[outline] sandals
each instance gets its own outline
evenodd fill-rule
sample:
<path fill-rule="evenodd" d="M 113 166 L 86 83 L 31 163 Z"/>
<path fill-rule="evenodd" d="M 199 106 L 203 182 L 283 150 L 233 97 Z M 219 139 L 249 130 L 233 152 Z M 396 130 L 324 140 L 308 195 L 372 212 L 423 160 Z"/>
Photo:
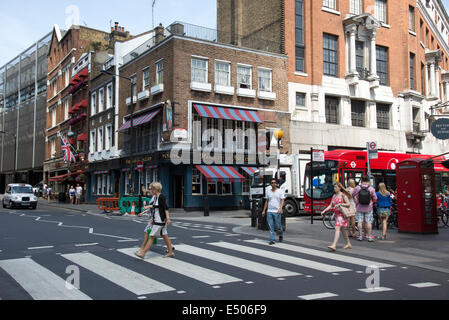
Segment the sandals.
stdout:
<path fill-rule="evenodd" d="M 144 256 L 139 255 L 139 251 L 137 251 L 133 254 L 136 256 L 140 258 L 140 259 L 144 259 Z"/>
<path fill-rule="evenodd" d="M 336 248 L 332 247 L 333 246 L 328 246 L 328 248 L 334 252 L 336 251 Z"/>
<path fill-rule="evenodd" d="M 175 256 L 175 254 L 173 253 L 171 254 L 167 254 L 162 258 L 171 258 Z"/>
<path fill-rule="evenodd" d="M 346 249 L 352 249 L 352 245 L 347 245 L 343 248 Z"/>

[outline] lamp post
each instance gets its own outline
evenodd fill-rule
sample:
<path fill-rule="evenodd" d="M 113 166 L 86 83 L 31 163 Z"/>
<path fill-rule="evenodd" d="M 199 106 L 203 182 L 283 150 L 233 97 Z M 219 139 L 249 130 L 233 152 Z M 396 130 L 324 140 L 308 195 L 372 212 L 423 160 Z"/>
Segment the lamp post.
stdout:
<path fill-rule="evenodd" d="M 14 155 L 13 174 L 14 179 L 12 180 L 15 180 L 16 171 L 17 147 L 17 138 L 16 134 L 11 133 L 3 131 L 0 131 L 0 134 L 3 134 L 12 136 L 14 139 Z"/>
<path fill-rule="evenodd" d="M 280 129 L 276 129 L 273 134 L 274 134 L 274 136 L 277 140 L 277 147 L 278 145 L 277 154 L 278 167 L 277 170 L 277 178 L 280 179 L 280 143 L 283 137 L 284 132 Z"/>
<path fill-rule="evenodd" d="M 127 80 L 130 81 L 130 95 L 131 101 L 130 105 L 131 109 L 130 116 L 131 141 L 131 158 L 134 154 L 135 148 L 135 135 L 133 121 L 134 108 L 135 106 L 133 96 L 133 85 L 136 83 L 133 83 L 133 79 L 129 77 L 122 76 L 118 74 L 114 74 L 110 72 L 105 70 L 102 70 L 99 72 L 113 76 L 119 77 Z M 133 163 L 131 159 L 131 176 L 132 196 L 134 193 L 134 183 L 133 174 L 134 176 L 133 167 Z"/>

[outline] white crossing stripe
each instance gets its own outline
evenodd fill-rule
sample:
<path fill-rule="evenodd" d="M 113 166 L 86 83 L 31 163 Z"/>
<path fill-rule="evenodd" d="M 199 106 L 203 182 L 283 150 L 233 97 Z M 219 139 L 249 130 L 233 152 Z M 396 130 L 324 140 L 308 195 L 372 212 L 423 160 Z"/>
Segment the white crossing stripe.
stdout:
<path fill-rule="evenodd" d="M 171 287 L 152 279 L 104 259 L 89 253 L 77 253 L 73 254 L 64 254 L 63 257 L 89 270 L 139 296 L 147 294 L 157 293 L 161 292 L 174 291 L 175 289 Z"/>
<path fill-rule="evenodd" d="M 312 294 L 300 296 L 297 297 L 304 300 L 314 300 L 328 298 L 333 297 L 337 297 L 338 295 L 333 293 L 325 292 L 327 293 Z"/>
<path fill-rule="evenodd" d="M 375 265 L 379 268 L 383 268 L 394 267 L 394 265 L 386 264 L 364 259 L 357 258 L 328 252 L 301 247 L 296 245 L 292 245 L 283 243 L 277 243 L 275 248 L 279 248 L 301 253 L 316 256 L 334 260 L 352 264 L 359 265 L 367 267 Z M 244 241 L 249 243 L 258 244 L 269 246 L 268 242 L 258 239 L 250 240 Z"/>
<path fill-rule="evenodd" d="M 419 283 L 409 284 L 409 286 L 412 286 L 418 288 L 423 288 L 439 286 L 441 285 L 439 284 L 428 282 L 422 282 L 424 283 Z"/>
<path fill-rule="evenodd" d="M 92 300 L 89 296 L 74 288 L 69 290 L 66 286 L 66 281 L 54 273 L 29 258 L 21 258 L 23 259 L 5 260 L 0 262 L 0 267 L 4 269 L 9 274 L 27 291 L 34 300 Z"/>
<path fill-rule="evenodd" d="M 242 279 L 237 278 L 192 264 L 183 261 L 175 258 L 164 258 L 158 254 L 150 251 L 147 254 L 144 261 L 157 266 L 183 275 L 207 284 L 212 285 L 222 284 L 243 281 Z M 128 248 L 126 249 L 118 249 L 117 251 L 138 259 L 141 259 L 133 255 L 137 248 Z"/>
<path fill-rule="evenodd" d="M 241 252 L 263 257 L 292 264 L 299 266 L 317 270 L 329 273 L 350 271 L 352 270 L 340 267 L 309 260 L 293 257 L 289 255 L 276 253 L 271 251 L 258 249 L 251 247 L 245 246 L 224 242 L 217 242 L 215 243 L 208 243 L 211 245 L 223 248 L 234 250 Z"/>
<path fill-rule="evenodd" d="M 357 290 L 366 293 L 375 293 L 389 291 L 394 291 L 394 289 L 385 287 L 377 287 L 373 288 L 369 288 L 359 289 Z"/>
<path fill-rule="evenodd" d="M 182 245 L 176 245 L 176 251 L 183 252 L 201 257 L 207 259 L 219 262 L 225 264 L 240 268 L 275 278 L 302 275 L 298 273 L 278 268 L 269 266 L 265 264 L 259 263 L 225 254 L 220 253 L 213 251 L 187 245 L 180 244 Z"/>

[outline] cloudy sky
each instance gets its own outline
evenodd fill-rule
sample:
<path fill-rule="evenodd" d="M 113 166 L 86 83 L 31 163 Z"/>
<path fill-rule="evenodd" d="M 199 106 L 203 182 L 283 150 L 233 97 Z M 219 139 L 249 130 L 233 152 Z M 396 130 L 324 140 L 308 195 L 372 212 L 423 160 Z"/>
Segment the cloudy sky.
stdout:
<path fill-rule="evenodd" d="M 133 34 L 139 34 L 153 28 L 152 9 L 153 0 L 43 0 L 39 1 L 19 0 L 8 0 L 8 6 L 4 5 L 0 6 L 0 20 L 2 24 L 0 31 L 0 66 L 2 66 L 51 31 L 54 24 L 58 24 L 63 29 L 79 20 L 79 24 L 106 31 L 117 21 Z M 175 21 L 180 21 L 216 29 L 216 0 L 155 0 L 154 13 L 154 25 L 161 23 L 166 27 Z M 447 10 L 449 9 L 449 0 L 442 0 Z"/>
<path fill-rule="evenodd" d="M 36 41 L 44 37 L 47 33 L 51 32 L 54 24 L 58 24 L 62 30 L 68 25 L 72 25 L 74 21 L 79 20 L 79 24 L 101 30 L 108 31 L 115 21 L 133 34 L 138 34 L 153 28 L 152 9 L 153 0 L 44 0 L 38 1 L 20 0 L 10 1 L 7 6 L 3 4 L 0 8 L 0 20 L 2 24 L 0 31 L 0 66 L 2 66 L 29 47 Z M 156 0 L 154 8 L 154 22 L 155 26 L 161 23 L 166 27 L 175 21 L 180 21 L 216 29 L 216 0 Z"/>

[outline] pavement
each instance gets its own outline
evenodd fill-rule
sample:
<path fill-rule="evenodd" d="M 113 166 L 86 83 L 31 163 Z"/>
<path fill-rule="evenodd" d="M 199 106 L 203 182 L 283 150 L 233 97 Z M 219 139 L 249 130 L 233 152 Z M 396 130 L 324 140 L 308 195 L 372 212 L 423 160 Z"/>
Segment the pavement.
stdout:
<path fill-rule="evenodd" d="M 344 242 L 342 236 L 337 247 L 337 252 L 341 253 L 385 260 L 395 263 L 412 266 L 449 274 L 449 227 L 439 228 L 439 234 L 420 234 L 402 233 L 396 229 L 388 230 L 387 240 L 376 240 L 375 242 L 361 241 L 351 237 L 352 250 L 343 250 Z M 234 225 L 233 233 L 250 235 L 259 238 L 269 238 L 269 232 L 251 226 L 250 210 L 222 211 L 211 211 L 208 217 L 201 211 L 188 212 L 181 209 L 170 209 L 171 220 L 187 220 L 200 221 L 204 223 L 221 223 Z M 328 245 L 333 241 L 334 231 L 325 228 L 320 218 L 315 218 L 312 225 L 310 216 L 300 216 L 286 219 L 286 231 L 284 235 L 285 242 L 326 250 Z M 86 204 L 74 205 L 53 201 L 49 203 L 45 200 L 39 198 L 39 206 L 44 206 L 65 209 L 93 215 L 106 215 L 99 210 L 96 204 Z M 117 216 L 116 219 L 148 219 L 144 217 L 140 218 L 133 216 Z M 373 229 L 373 235 L 377 237 L 381 235 L 381 230 Z M 112 217 L 113 213 L 107 215 Z"/>

